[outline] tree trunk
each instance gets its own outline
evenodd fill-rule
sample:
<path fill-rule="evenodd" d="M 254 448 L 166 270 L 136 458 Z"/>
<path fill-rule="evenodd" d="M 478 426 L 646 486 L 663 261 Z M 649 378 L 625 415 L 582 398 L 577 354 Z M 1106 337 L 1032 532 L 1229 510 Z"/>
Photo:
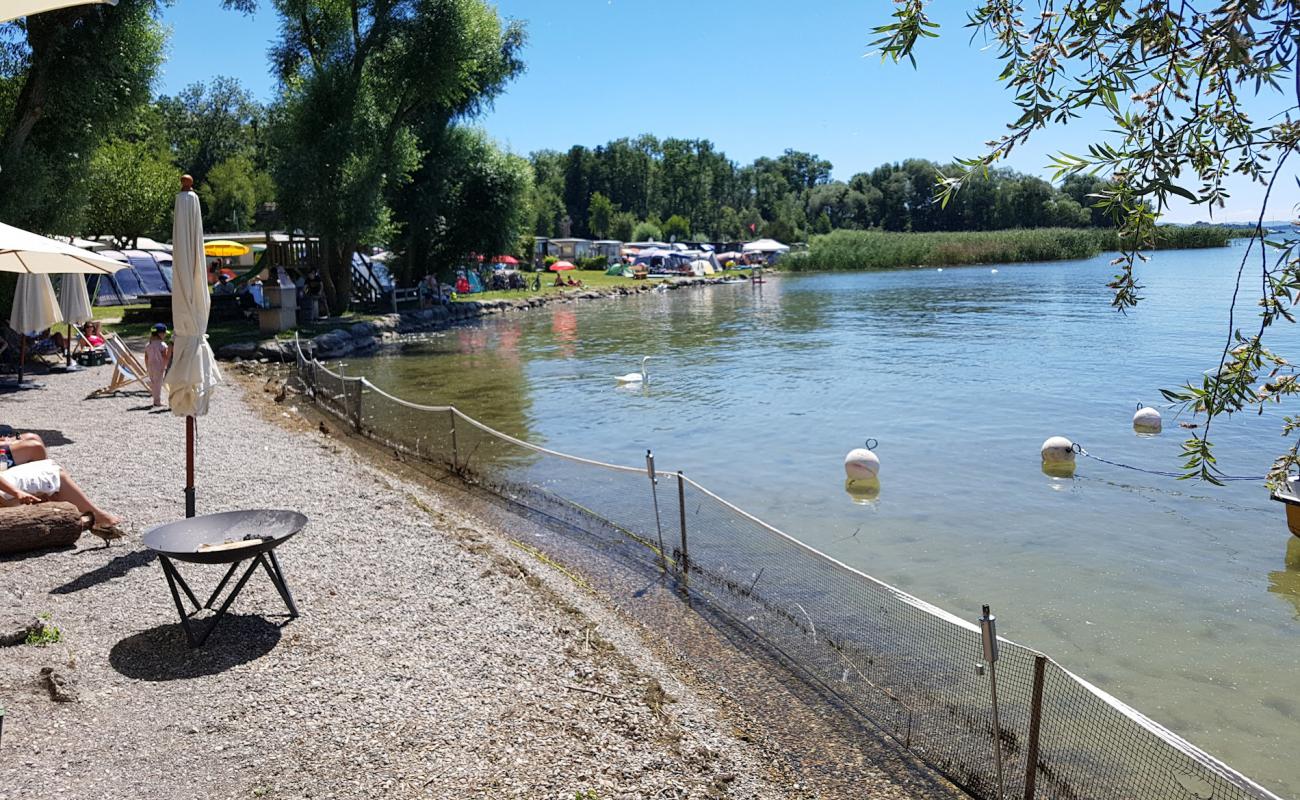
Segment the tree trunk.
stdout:
<path fill-rule="evenodd" d="M 36 505 L 0 508 L 0 553 L 13 553 L 39 549 L 72 545 L 91 524 L 89 515 L 84 515 L 69 503 L 50 502 Z"/>
<path fill-rule="evenodd" d="M 321 242 L 322 256 L 325 263 L 322 272 L 322 278 L 331 315 L 342 314 L 350 308 L 352 299 L 352 258 L 356 248 L 355 243 L 347 243 L 322 236 Z"/>

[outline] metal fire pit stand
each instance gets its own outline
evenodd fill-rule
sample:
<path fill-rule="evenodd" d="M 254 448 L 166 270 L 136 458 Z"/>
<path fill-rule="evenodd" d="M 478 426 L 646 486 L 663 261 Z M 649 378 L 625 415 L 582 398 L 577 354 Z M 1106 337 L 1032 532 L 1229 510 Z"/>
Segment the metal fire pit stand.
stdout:
<path fill-rule="evenodd" d="M 200 635 L 196 636 L 193 624 L 178 591 L 178 585 L 194 607 L 194 613 L 211 608 L 236 571 L 245 562 L 239 561 L 233 562 L 205 604 L 201 604 L 170 558 L 160 553 L 159 558 L 190 647 L 195 648 L 202 646 L 243 589 L 259 565 L 264 568 L 288 609 L 290 619 L 298 618 L 299 612 L 283 576 L 279 561 L 272 550 L 256 555 Z"/>
<path fill-rule="evenodd" d="M 288 609 L 290 619 L 298 618 L 299 613 L 274 550 L 301 530 L 307 523 L 307 517 L 295 511 L 258 509 L 254 510 L 222 512 L 184 519 L 150 528 L 143 536 L 145 546 L 157 553 L 190 647 L 202 646 L 260 566 L 264 570 Z M 205 603 L 201 603 L 175 564 L 180 561 L 229 567 Z M 195 630 L 201 625 L 191 618 L 194 614 L 205 609 L 212 609 L 240 568 L 247 561 L 247 566 L 200 634 Z M 193 607 L 193 612 L 189 611 L 182 599 L 182 592 Z"/>

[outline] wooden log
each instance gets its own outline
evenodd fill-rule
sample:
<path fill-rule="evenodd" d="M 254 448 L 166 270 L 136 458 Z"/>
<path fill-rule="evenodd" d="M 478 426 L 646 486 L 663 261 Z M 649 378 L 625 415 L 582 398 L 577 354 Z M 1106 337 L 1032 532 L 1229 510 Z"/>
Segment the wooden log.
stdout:
<path fill-rule="evenodd" d="M 49 502 L 33 505 L 0 508 L 0 554 L 22 552 L 31 550 L 65 546 L 75 543 L 82 533 L 90 528 L 92 523 L 90 515 L 84 515 L 69 503 Z"/>

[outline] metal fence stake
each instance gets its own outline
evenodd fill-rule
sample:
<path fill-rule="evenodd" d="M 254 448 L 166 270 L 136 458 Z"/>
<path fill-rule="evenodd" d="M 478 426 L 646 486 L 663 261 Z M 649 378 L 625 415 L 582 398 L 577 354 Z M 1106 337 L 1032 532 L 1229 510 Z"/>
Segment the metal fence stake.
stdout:
<path fill-rule="evenodd" d="M 362 433 L 362 399 L 363 385 L 361 380 L 357 380 L 353 385 L 355 388 L 352 393 L 354 396 L 353 427 L 357 433 Z"/>
<path fill-rule="evenodd" d="M 459 472 L 459 466 L 458 447 L 456 427 L 456 412 L 454 408 L 449 411 L 451 419 L 452 466 L 453 472 Z"/>
<path fill-rule="evenodd" d="M 1024 800 L 1033 800 L 1035 793 L 1043 694 L 1046 656 L 1036 654 L 1034 664 L 1030 720 L 1027 748 L 1027 759 L 1024 796 Z"/>
<path fill-rule="evenodd" d="M 677 476 L 680 518 L 680 560 L 679 569 L 684 583 L 688 579 L 689 569 L 689 560 L 684 492 L 684 474 L 679 470 Z"/>
<path fill-rule="evenodd" d="M 666 570 L 666 563 L 659 509 L 657 498 L 657 480 L 653 452 L 648 449 L 646 453 L 646 468 L 650 481 L 656 524 L 658 544 L 658 551 L 661 570 Z"/>
<path fill-rule="evenodd" d="M 1005 798 L 1002 761 L 1001 732 L 998 709 L 996 672 L 996 662 L 998 658 L 998 649 L 996 629 L 996 618 L 991 614 L 989 605 L 983 605 L 980 626 L 984 658 L 989 671 L 993 730 L 993 745 L 997 786 L 997 800 Z"/>

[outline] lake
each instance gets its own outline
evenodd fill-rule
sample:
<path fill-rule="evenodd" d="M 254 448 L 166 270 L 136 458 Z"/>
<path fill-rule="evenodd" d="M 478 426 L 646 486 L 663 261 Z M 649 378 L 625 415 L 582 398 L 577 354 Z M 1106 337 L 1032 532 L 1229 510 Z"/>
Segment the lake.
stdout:
<path fill-rule="evenodd" d="M 448 403 L 508 433 L 563 451 L 638 466 L 646 449 L 728 499 L 835 557 L 973 621 L 988 602 L 1004 636 L 1038 649 L 1281 794 L 1300 795 L 1300 762 L 1291 753 L 1300 726 L 1300 539 L 1287 533 L 1281 505 L 1270 501 L 1261 480 L 1216 487 L 1131 471 L 1082 458 L 1073 479 L 1048 478 L 1040 469 L 1039 447 L 1048 436 L 1065 435 L 1102 458 L 1152 469 L 1177 470 L 1184 431 L 1168 409 L 1162 436 L 1139 437 L 1129 423 L 1137 403 L 1162 403 L 1159 389 L 1194 379 L 1216 364 L 1227 333 L 1227 303 L 1243 247 L 1163 252 L 1139 268 L 1145 302 L 1125 316 L 1109 307 L 1110 255 L 1084 261 L 778 277 L 766 284 L 707 287 L 607 301 L 554 305 L 404 342 L 373 358 L 348 361 L 348 374 L 367 374 L 380 388 L 417 402 Z M 1213 434 L 1220 466 L 1231 475 L 1263 475 L 1287 441 L 1279 437 L 1281 412 L 1217 422 Z M 870 437 L 882 462 L 880 494 L 868 503 L 845 493 L 843 455 Z M 1251 262 L 1237 324 L 1254 326 L 1258 266 Z M 613 377 L 637 370 L 642 355 L 650 355 L 648 386 L 620 390 Z M 1300 357 L 1300 336 L 1289 326 L 1272 333 L 1275 349 Z"/>

